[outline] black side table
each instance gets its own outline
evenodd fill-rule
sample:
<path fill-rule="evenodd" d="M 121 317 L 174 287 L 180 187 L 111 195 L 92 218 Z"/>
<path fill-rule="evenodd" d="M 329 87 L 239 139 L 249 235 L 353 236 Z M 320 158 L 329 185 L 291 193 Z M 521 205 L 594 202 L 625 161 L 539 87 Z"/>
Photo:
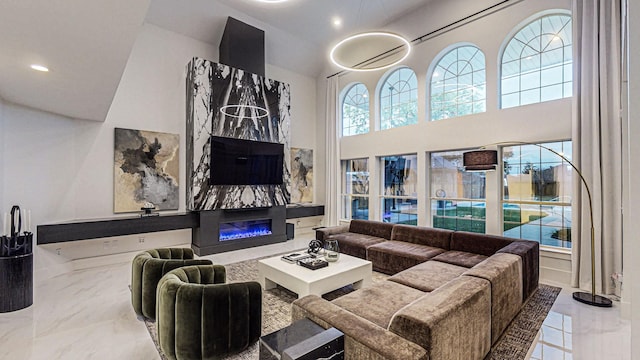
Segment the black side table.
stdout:
<path fill-rule="evenodd" d="M 260 338 L 260 360 L 314 360 L 320 358 L 330 358 L 333 360 L 344 360 L 344 334 L 335 328 L 325 329 L 310 320 L 305 318 L 297 321 L 282 329 L 264 336 Z"/>

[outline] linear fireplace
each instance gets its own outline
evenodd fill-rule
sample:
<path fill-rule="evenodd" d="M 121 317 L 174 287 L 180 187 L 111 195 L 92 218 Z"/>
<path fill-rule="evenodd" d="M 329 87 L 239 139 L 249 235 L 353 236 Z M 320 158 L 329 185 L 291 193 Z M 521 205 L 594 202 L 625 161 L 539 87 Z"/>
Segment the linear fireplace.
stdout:
<path fill-rule="evenodd" d="M 272 228 L 270 219 L 265 219 L 263 220 L 235 221 L 234 222 L 224 223 L 220 224 L 219 237 L 219 241 L 227 241 L 270 235 L 272 234 L 271 228 Z"/>
<path fill-rule="evenodd" d="M 276 206 L 267 208 L 231 209 L 222 209 L 199 212 L 199 227 L 192 229 L 192 248 L 197 255 L 205 255 L 274 243 L 286 241 L 286 206 Z"/>

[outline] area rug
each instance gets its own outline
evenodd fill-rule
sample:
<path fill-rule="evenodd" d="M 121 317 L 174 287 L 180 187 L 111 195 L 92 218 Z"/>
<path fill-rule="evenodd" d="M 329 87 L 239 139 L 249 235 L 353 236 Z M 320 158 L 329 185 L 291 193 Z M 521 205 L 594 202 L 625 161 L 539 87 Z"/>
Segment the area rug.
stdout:
<path fill-rule="evenodd" d="M 486 360 L 516 360 L 525 358 L 542 324 L 561 289 L 556 287 L 541 284 L 539 288 L 530 298 L 485 359 Z M 262 334 L 265 335 L 290 325 L 291 313 L 291 303 L 297 298 L 295 294 L 279 286 L 274 289 L 263 291 L 263 325 Z M 226 265 L 227 282 L 258 280 L 257 258 L 237 263 Z M 258 358 L 258 344 L 256 343 L 243 352 L 225 357 L 224 359 L 253 360 Z M 157 341 L 157 335 L 155 321 L 145 320 L 145 324 L 162 360 L 168 359 L 162 352 Z M 333 300 L 354 290 L 351 285 L 323 295 L 324 299 Z M 385 280 L 389 275 L 373 272 L 372 280 L 374 284 Z"/>

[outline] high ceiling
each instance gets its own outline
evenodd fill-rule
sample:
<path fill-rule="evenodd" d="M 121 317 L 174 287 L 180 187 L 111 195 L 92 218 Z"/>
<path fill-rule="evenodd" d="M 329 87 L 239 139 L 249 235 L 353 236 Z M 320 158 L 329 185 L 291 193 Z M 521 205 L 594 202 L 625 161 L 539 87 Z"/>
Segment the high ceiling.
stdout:
<path fill-rule="evenodd" d="M 110 0 L 96 1 L 74 0 L 2 0 L 0 7 L 0 97 L 6 101 L 49 112 L 75 118 L 104 121 L 112 101 L 133 45 L 144 19 L 150 0 Z M 30 69 L 31 63 L 45 65 L 51 70 L 45 74 Z"/>
<path fill-rule="evenodd" d="M 189 0 L 187 7 L 184 0 L 153 0 L 146 18 L 147 22 L 161 27 L 218 46 L 227 17 L 231 16 L 265 31 L 266 45 L 266 62 L 310 76 L 315 77 L 329 62 L 328 53 L 331 46 L 348 35 L 364 31 L 377 29 L 423 6 L 433 0 L 292 0 L 282 3 L 265 3 L 254 0 Z M 341 26 L 334 26 L 332 21 L 338 17 L 341 21 Z"/>
<path fill-rule="evenodd" d="M 2 0 L 0 16 L 0 98 L 5 101 L 73 118 L 104 121 L 123 73 L 129 55 L 142 25 L 145 22 L 218 46 L 227 17 L 231 16 L 265 31 L 267 63 L 313 77 L 317 76 L 328 63 L 328 51 L 330 46 L 346 35 L 379 28 L 435 0 L 293 0 L 283 3 L 268 4 L 254 0 L 102 0 L 94 1 L 72 0 Z M 45 74 L 34 71 L 28 66 L 35 63 L 46 65 L 51 71 Z M 338 16 L 343 24 L 337 28 L 332 22 Z"/>

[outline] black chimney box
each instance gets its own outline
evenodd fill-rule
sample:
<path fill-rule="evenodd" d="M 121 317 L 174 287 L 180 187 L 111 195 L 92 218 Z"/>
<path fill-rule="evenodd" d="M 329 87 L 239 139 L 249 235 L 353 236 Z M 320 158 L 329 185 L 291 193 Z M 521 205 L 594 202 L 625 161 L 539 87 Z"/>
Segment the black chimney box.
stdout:
<path fill-rule="evenodd" d="M 245 70 L 259 75 L 265 77 L 265 35 L 264 31 L 233 18 L 228 17 L 224 32 L 219 47 L 219 59 L 221 63 L 237 68 Z"/>

